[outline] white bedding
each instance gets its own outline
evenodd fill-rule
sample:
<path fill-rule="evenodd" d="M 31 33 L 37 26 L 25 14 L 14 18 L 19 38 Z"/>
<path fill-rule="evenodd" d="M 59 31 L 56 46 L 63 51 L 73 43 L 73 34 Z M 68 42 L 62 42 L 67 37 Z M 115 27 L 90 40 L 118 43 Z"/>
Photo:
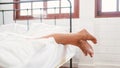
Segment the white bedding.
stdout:
<path fill-rule="evenodd" d="M 0 32 L 8 32 L 17 33 L 21 34 L 26 32 L 27 30 L 27 26 L 25 25 L 15 23 L 11 23 L 11 24 L 0 25 Z"/>
<path fill-rule="evenodd" d="M 0 27 L 0 59 L 0 68 L 56 68 L 60 66 L 66 62 L 72 57 L 74 56 L 76 51 L 77 47 L 70 45 L 65 46 L 61 44 L 57 44 L 54 39 L 54 38 L 45 39 L 33 40 L 29 40 L 25 38 L 28 37 L 40 37 L 49 34 L 59 32 L 65 33 L 67 31 L 63 28 L 54 26 L 43 24 L 33 24 L 30 29 L 29 31 L 24 30 L 19 32 L 18 29 L 13 29 L 15 28 L 11 27 L 11 30 L 8 25 L 7 29 L 5 29 L 6 26 L 2 27 Z M 19 26 L 19 31 L 20 30 L 22 30 L 24 26 L 19 25 L 15 25 L 17 24 L 13 25 L 10 25 L 18 28 L 17 26 Z"/>

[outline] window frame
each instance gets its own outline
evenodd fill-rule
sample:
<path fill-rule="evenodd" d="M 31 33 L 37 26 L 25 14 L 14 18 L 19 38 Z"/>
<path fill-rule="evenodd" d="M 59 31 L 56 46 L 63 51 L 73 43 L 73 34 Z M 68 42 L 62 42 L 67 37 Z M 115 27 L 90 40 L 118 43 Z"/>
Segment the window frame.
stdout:
<path fill-rule="evenodd" d="M 59 14 L 47 14 L 47 18 L 44 19 L 54 19 L 54 18 L 58 19 L 62 19 L 69 18 L 69 13 L 63 13 Z M 15 10 L 13 16 L 15 20 L 20 20 L 33 19 L 37 19 L 31 16 L 20 16 L 20 10 L 16 10 L 16 12 Z M 72 18 L 79 18 L 79 0 L 75 0 L 74 5 L 74 13 L 72 13 Z M 14 9 L 20 9 L 20 4 L 14 4 L 13 8 L 14 6 Z M 19 2 L 19 0 L 14 0 L 14 2 L 18 2 L 17 1 Z M 45 1 L 44 7 L 45 6 L 47 5 Z"/>
<path fill-rule="evenodd" d="M 105 18 L 110 17 L 120 17 L 120 12 L 116 11 L 117 12 L 102 12 L 102 0 L 95 0 L 95 16 L 96 18 L 100 18 L 107 17 Z M 116 5 L 118 5 L 117 2 Z"/>

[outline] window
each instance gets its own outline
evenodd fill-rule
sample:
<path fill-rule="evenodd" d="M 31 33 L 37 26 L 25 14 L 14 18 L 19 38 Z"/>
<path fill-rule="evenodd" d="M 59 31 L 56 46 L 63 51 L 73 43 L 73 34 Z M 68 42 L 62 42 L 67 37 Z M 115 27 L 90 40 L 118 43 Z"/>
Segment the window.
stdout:
<path fill-rule="evenodd" d="M 14 18 L 17 19 L 27 19 L 29 16 L 29 19 L 31 19 L 43 17 L 49 19 L 56 18 L 54 17 L 59 18 L 68 18 L 69 16 L 69 11 L 70 13 L 69 8 L 60 8 L 63 7 L 69 7 L 69 2 L 66 1 L 68 0 L 57 0 L 59 1 L 55 1 L 41 2 L 34 2 L 24 3 L 16 4 L 14 5 L 14 9 L 21 9 L 23 10 L 19 10 L 15 11 Z M 72 4 L 72 17 L 75 18 L 79 18 L 79 0 L 71 0 Z M 22 1 L 24 0 L 14 0 L 14 2 L 15 2 L 19 1 L 17 2 Z M 56 7 L 60 7 L 58 8 L 53 8 L 54 6 Z M 44 9 L 40 9 L 40 8 L 44 8 Z M 47 8 L 49 8 L 49 9 L 45 9 Z M 53 9 L 50 9 L 51 7 Z"/>
<path fill-rule="evenodd" d="M 98 17 L 120 17 L 120 0 L 95 0 L 95 4 L 96 2 L 95 7 L 95 16 Z"/>

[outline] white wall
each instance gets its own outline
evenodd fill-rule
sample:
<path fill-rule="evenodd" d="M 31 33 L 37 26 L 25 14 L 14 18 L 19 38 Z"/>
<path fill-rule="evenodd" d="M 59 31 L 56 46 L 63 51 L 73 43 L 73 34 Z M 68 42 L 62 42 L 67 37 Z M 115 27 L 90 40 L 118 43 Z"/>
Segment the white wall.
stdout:
<path fill-rule="evenodd" d="M 81 24 L 80 23 L 80 28 L 82 23 L 83 25 L 83 22 L 85 26 L 86 24 L 86 28 L 91 28 L 90 32 L 91 31 L 93 31 L 93 34 L 97 37 L 98 41 L 98 44 L 94 47 L 95 51 L 95 55 L 91 60 L 90 58 L 91 62 L 89 61 L 88 57 L 83 57 L 81 58 L 80 56 L 79 68 L 89 68 L 87 67 L 91 68 L 95 67 L 96 68 L 110 68 L 110 65 L 113 68 L 120 68 L 119 63 L 120 65 L 120 58 L 119 60 L 120 54 L 120 29 L 119 31 L 120 27 L 120 17 L 110 18 L 97 18 L 93 17 L 95 16 L 94 12 L 95 6 L 95 0 L 80 0 L 80 10 L 81 8 L 80 15 L 81 13 L 80 17 L 82 18 L 79 19 Z"/>
<path fill-rule="evenodd" d="M 97 18 L 93 17 L 96 15 L 94 14 L 95 8 L 95 0 L 80 0 L 80 18 L 78 19 L 74 19 L 73 22 L 73 32 L 76 32 L 82 29 L 83 28 L 85 28 L 90 32 L 97 37 L 98 41 L 98 44 L 94 45 L 95 44 L 92 44 L 94 47 L 95 54 L 93 58 L 87 57 L 84 56 L 80 50 L 78 50 L 78 51 L 74 59 L 73 60 L 73 64 L 74 62 L 76 66 L 77 64 L 79 68 L 89 68 L 87 67 L 92 68 L 110 68 L 110 65 L 113 68 L 120 68 L 119 63 L 120 65 L 120 43 L 119 45 L 120 41 L 120 17 L 108 18 Z M 61 22 L 56 24 L 60 25 L 68 25 L 65 23 L 69 20 L 62 19 L 64 20 L 57 20 L 57 22 Z M 6 19 L 6 21 L 13 22 L 13 21 L 12 17 L 11 19 L 12 13 L 11 14 L 9 13 L 10 14 L 6 14 L 10 17 Z M 7 1 L 9 0 L 5 0 Z M 51 19 L 50 21 L 52 21 Z M 19 22 L 21 22 L 20 20 Z"/>

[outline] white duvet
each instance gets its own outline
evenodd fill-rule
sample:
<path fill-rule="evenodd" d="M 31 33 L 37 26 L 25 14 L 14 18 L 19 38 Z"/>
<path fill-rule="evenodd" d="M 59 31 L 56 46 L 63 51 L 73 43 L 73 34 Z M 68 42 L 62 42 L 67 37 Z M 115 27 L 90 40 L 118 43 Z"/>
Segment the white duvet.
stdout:
<path fill-rule="evenodd" d="M 39 26 L 43 24 L 38 24 L 35 26 L 33 26 L 31 30 L 27 32 L 25 31 L 21 33 L 19 32 L 14 32 L 6 30 L 2 31 L 3 29 L 3 26 L 1 31 L 0 29 L 1 34 L 0 32 L 0 68 L 57 68 L 59 67 L 66 62 L 75 55 L 77 47 L 70 45 L 65 46 L 61 44 L 57 44 L 54 39 L 55 38 L 42 39 L 34 40 L 30 39 L 26 39 L 26 38 L 31 37 L 40 37 L 49 34 L 59 32 L 65 32 L 58 27 L 48 26 L 48 25 L 46 26 L 50 28 L 42 29 L 44 28 Z M 45 26 L 47 25 L 42 25 Z"/>

